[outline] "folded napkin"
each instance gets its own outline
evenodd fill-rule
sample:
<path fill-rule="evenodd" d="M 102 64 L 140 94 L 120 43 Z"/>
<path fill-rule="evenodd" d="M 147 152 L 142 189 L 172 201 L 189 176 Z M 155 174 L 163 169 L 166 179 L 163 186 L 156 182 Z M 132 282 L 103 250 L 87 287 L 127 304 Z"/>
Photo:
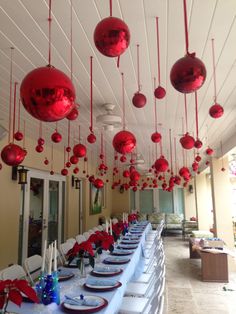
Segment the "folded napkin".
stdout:
<path fill-rule="evenodd" d="M 115 272 L 119 272 L 120 270 L 120 268 L 116 268 L 112 267 L 113 268 L 109 267 L 95 266 L 94 269 L 94 271 L 102 273 L 102 272 L 106 273 L 107 272 L 111 272 L 111 273 Z"/>
<path fill-rule="evenodd" d="M 114 257 L 110 256 L 112 257 L 108 257 L 104 260 L 107 261 L 111 262 L 110 261 L 112 262 L 115 261 L 124 261 L 129 260 L 125 257 Z"/>
<path fill-rule="evenodd" d="M 63 302 L 70 305 L 87 306 L 93 306 L 95 307 L 100 305 L 102 303 L 98 300 L 87 298 L 81 299 L 77 298 L 73 298 L 66 296 L 65 295 L 66 300 Z"/>
<path fill-rule="evenodd" d="M 122 249 L 116 249 L 118 248 L 114 249 L 112 253 L 115 254 L 130 254 L 134 252 L 132 250 Z"/>
<path fill-rule="evenodd" d="M 61 277 L 71 276 L 73 273 L 70 271 L 62 269 L 58 269 L 58 276 Z"/>
<path fill-rule="evenodd" d="M 101 280 L 92 278 L 88 278 L 86 281 L 87 286 L 88 285 L 95 286 L 114 286 L 118 283 L 117 282 L 116 280 L 108 279 L 103 279 Z"/>

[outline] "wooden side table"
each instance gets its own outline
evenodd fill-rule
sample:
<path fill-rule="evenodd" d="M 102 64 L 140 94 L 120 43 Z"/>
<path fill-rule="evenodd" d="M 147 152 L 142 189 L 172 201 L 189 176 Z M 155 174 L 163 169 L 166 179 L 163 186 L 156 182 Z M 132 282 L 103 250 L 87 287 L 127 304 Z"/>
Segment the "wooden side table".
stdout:
<path fill-rule="evenodd" d="M 201 259 L 202 267 L 201 265 L 202 271 L 202 281 L 213 282 L 228 282 L 228 267 L 227 254 L 225 253 L 218 253 L 216 254 L 208 252 L 200 251 Z"/>

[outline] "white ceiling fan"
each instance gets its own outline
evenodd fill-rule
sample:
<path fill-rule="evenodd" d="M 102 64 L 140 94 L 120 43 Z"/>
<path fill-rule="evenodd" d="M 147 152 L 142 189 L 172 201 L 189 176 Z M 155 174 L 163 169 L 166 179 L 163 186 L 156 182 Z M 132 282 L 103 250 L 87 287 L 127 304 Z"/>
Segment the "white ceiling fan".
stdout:
<path fill-rule="evenodd" d="M 113 129 L 121 127 L 121 123 L 122 121 L 120 116 L 114 114 L 113 111 L 115 107 L 115 105 L 114 104 L 106 103 L 107 104 L 103 104 L 102 106 L 106 112 L 105 114 L 99 115 L 96 118 L 96 122 L 104 127 L 104 130 L 111 131 L 115 130 Z"/>

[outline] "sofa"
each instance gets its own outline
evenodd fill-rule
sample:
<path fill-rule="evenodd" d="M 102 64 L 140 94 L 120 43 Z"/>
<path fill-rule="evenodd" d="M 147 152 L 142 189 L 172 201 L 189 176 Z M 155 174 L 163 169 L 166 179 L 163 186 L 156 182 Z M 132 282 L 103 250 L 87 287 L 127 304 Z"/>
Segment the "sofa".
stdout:
<path fill-rule="evenodd" d="M 152 228 L 155 229 L 156 229 L 159 224 L 164 220 L 164 234 L 169 231 L 180 230 L 182 231 L 183 226 L 182 224 L 183 218 L 183 214 L 169 213 L 153 213 L 148 215 L 148 221 L 152 224 Z"/>

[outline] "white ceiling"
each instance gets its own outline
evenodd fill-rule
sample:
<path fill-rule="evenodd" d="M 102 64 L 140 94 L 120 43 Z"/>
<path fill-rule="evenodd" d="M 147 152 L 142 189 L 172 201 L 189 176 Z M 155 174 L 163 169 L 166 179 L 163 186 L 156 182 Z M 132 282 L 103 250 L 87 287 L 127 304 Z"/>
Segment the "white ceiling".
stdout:
<path fill-rule="evenodd" d="M 170 70 L 175 61 L 184 56 L 185 47 L 184 34 L 183 9 L 182 0 L 113 0 L 113 15 L 124 20 L 129 27 L 131 35 L 130 47 L 121 57 L 119 70 L 114 59 L 105 57 L 98 52 L 93 41 L 93 32 L 98 22 L 109 15 L 109 0 L 72 0 L 73 6 L 73 78 L 76 88 L 77 100 L 80 105 L 80 116 L 72 125 L 73 133 L 77 133 L 79 123 L 84 141 L 89 133 L 90 103 L 89 57 L 94 56 L 94 122 L 96 116 L 104 112 L 100 106 L 105 103 L 112 103 L 116 105 L 114 112 L 122 116 L 121 72 L 124 72 L 125 82 L 125 98 L 127 127 L 137 138 L 137 151 L 141 153 L 147 162 L 150 154 L 154 160 L 155 144 L 151 142 L 150 136 L 154 131 L 154 112 L 153 79 L 157 74 L 156 30 L 155 17 L 159 17 L 161 60 L 161 81 L 167 92 L 166 97 L 157 103 L 159 129 L 163 137 L 163 151 L 168 158 L 169 152 L 169 129 L 171 129 L 173 138 L 177 138 L 178 159 L 181 166 L 182 154 L 178 136 L 182 133 L 182 119 L 184 115 L 184 96 L 176 91 L 172 86 L 169 79 Z M 235 121 L 236 115 L 235 104 L 236 92 L 235 88 L 236 66 L 235 40 L 236 36 L 236 25 L 235 20 L 236 0 L 187 0 L 188 11 L 190 52 L 196 52 L 197 56 L 204 62 L 207 70 L 207 78 L 204 85 L 198 92 L 199 106 L 199 130 L 200 138 L 205 144 L 202 153 L 207 144 L 217 150 L 221 142 L 226 143 L 235 135 Z M 26 74 L 33 69 L 47 64 L 48 48 L 48 1 L 40 0 L 0 0 L 0 112 L 1 124 L 8 126 L 10 53 L 10 46 L 15 47 L 13 71 L 14 80 L 20 83 Z M 70 0 L 52 0 L 52 64 L 70 76 Z M 213 102 L 212 57 L 211 38 L 215 38 L 216 73 L 218 102 L 223 106 L 225 112 L 222 118 L 215 120 L 209 116 L 208 111 Z M 140 67 L 142 90 L 148 100 L 147 105 L 142 109 L 135 108 L 132 104 L 132 98 L 137 89 L 136 44 L 140 44 Z M 22 109 L 22 122 L 25 118 L 27 135 L 38 139 L 38 122 Z M 194 97 L 188 94 L 188 116 L 190 133 L 195 134 L 195 111 Z M 117 131 L 110 132 L 106 131 L 105 137 L 107 151 L 113 158 L 112 138 Z M 44 135 L 48 140 L 55 127 L 55 123 L 43 123 Z M 67 138 L 67 120 L 58 122 L 59 131 L 64 135 L 65 143 Z M 193 152 L 191 149 L 187 158 L 190 164 L 193 160 Z M 99 145 L 100 127 L 96 126 L 96 133 Z M 94 146 L 87 144 L 89 151 L 94 151 Z"/>

